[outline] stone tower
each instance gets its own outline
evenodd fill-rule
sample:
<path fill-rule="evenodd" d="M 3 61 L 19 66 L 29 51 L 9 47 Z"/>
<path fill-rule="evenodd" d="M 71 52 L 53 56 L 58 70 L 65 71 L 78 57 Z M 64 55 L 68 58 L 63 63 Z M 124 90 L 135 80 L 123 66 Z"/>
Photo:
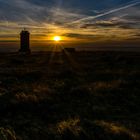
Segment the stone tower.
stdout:
<path fill-rule="evenodd" d="M 24 29 L 24 30 L 21 31 L 20 36 L 20 48 L 19 52 L 24 53 L 30 53 L 31 52 L 30 47 L 30 35 L 29 31 L 28 31 Z"/>

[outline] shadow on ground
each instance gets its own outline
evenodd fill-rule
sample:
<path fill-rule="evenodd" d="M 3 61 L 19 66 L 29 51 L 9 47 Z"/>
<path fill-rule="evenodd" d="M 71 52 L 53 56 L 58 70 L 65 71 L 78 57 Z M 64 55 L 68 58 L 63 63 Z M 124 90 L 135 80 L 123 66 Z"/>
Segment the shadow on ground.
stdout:
<path fill-rule="evenodd" d="M 90 53 L 84 52 L 76 53 L 72 53 L 68 55 L 61 53 L 56 53 L 53 58 L 52 58 L 50 53 L 38 54 L 34 54 L 27 56 L 15 54 L 0 55 L 0 140 L 54 140 L 108 140 L 139 140 L 140 138 L 140 94 L 140 60 L 139 53 L 117 52 L 94 52 Z"/>

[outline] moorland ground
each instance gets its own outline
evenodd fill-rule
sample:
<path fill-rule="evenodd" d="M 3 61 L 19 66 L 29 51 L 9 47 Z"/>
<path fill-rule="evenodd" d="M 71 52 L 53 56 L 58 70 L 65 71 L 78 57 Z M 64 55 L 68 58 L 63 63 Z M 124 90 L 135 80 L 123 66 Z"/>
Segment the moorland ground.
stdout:
<path fill-rule="evenodd" d="M 69 52 L 62 53 L 56 52 L 58 53 L 45 52 L 47 53 L 34 53 L 30 55 L 23 55 L 11 53 L 12 54 L 1 54 L 0 57 L 0 140 L 79 140 L 140 140 L 140 53 L 132 52 L 83 52 L 67 53 Z"/>

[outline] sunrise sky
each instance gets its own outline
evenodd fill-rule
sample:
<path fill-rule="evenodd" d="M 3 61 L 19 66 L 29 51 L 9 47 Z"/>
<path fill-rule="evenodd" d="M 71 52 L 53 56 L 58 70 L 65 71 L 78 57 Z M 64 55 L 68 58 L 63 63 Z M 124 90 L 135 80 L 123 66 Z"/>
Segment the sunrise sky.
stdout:
<path fill-rule="evenodd" d="M 19 36 L 20 31 L 25 27 L 27 29 L 31 32 L 31 42 L 32 46 L 48 46 L 51 42 L 53 36 L 62 36 L 62 40 L 64 44 L 68 44 L 70 45 L 74 44 L 78 46 L 84 44 L 91 47 L 98 44 L 105 46 L 112 44 L 138 46 L 140 43 L 140 0 L 0 0 L 0 47 L 13 46 L 18 46 Z"/>

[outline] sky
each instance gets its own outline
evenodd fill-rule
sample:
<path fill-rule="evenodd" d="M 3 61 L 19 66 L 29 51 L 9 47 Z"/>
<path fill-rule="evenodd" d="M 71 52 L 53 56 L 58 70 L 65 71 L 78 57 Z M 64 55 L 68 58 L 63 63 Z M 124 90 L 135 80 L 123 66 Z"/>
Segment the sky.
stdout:
<path fill-rule="evenodd" d="M 79 46 L 84 44 L 86 46 L 105 46 L 122 45 L 137 46 L 140 42 L 140 0 L 78 0 L 0 0 L 0 48 L 10 46 L 18 46 L 19 38 L 19 34 L 22 29 L 25 28 L 30 31 L 31 35 L 31 42 L 32 46 L 36 47 L 38 46 L 42 47 L 49 46 L 51 41 L 52 37 L 57 35 L 62 37 L 64 45 L 72 45 Z"/>

